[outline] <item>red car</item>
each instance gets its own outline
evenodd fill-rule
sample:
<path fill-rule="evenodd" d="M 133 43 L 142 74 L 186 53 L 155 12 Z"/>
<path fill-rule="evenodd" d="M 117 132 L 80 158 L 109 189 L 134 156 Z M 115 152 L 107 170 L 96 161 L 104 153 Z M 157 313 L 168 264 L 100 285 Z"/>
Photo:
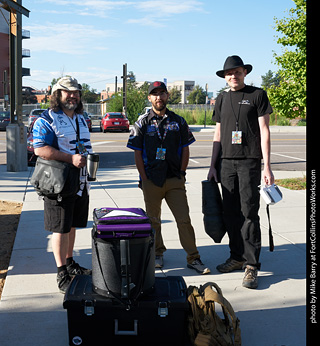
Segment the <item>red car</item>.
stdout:
<path fill-rule="evenodd" d="M 100 126 L 100 130 L 101 132 L 105 132 L 114 130 L 123 131 L 129 132 L 129 121 L 125 116 L 125 115 L 119 112 L 109 112 L 104 115 L 101 121 Z"/>
<path fill-rule="evenodd" d="M 37 156 L 34 154 L 33 141 L 33 128 L 34 124 L 37 119 L 34 119 L 29 128 L 27 134 L 27 152 L 28 166 L 35 166 L 36 160 L 37 160 Z"/>
<path fill-rule="evenodd" d="M 10 121 L 10 112 L 8 111 L 0 111 L 0 130 L 4 130 L 5 131 L 7 126 L 9 125 Z"/>
<path fill-rule="evenodd" d="M 88 113 L 84 111 L 83 114 L 84 117 L 86 121 L 87 125 L 89 129 L 89 132 L 92 132 L 92 123 L 91 119 L 88 114 Z"/>

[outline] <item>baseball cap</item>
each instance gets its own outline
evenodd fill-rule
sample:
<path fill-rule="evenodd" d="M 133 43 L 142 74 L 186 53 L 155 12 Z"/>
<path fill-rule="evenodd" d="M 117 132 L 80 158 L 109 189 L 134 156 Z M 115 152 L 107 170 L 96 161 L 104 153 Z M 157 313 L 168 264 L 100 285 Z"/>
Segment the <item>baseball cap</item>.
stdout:
<path fill-rule="evenodd" d="M 80 91 L 82 88 L 81 86 L 75 78 L 68 76 L 60 79 L 59 80 L 53 87 L 52 89 L 52 93 L 56 91 L 57 90 L 76 91 Z"/>
<path fill-rule="evenodd" d="M 166 91 L 167 93 L 167 88 L 165 84 L 164 83 L 159 81 L 156 81 L 152 83 L 149 86 L 148 90 L 148 94 L 152 93 L 153 90 L 158 89 L 162 89 Z"/>

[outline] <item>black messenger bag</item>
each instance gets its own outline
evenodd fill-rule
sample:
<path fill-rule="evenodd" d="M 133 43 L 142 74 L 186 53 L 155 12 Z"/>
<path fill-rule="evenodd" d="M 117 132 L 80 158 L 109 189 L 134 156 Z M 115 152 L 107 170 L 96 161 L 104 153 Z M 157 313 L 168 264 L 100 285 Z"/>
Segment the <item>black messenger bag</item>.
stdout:
<path fill-rule="evenodd" d="M 30 181 L 34 187 L 39 196 L 46 196 L 50 198 L 55 198 L 60 199 L 75 196 L 79 190 L 80 182 L 80 169 L 71 164 L 65 162 L 53 160 L 45 160 L 38 156 L 36 163 L 34 171 Z"/>

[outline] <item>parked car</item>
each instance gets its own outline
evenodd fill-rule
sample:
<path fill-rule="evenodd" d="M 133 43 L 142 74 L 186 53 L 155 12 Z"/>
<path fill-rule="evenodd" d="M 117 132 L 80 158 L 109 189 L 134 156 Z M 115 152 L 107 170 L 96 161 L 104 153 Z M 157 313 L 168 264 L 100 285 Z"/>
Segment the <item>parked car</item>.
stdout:
<path fill-rule="evenodd" d="M 10 122 L 10 112 L 8 111 L 0 111 L 0 130 L 4 130 L 5 132 L 6 128 Z"/>
<path fill-rule="evenodd" d="M 90 117 L 87 112 L 85 112 L 84 110 L 83 115 L 85 119 L 90 132 L 92 132 L 92 122 Z"/>
<path fill-rule="evenodd" d="M 35 118 L 32 123 L 29 127 L 27 134 L 27 152 L 28 166 L 35 166 L 36 160 L 37 160 L 37 156 L 34 154 L 33 139 L 33 127 L 36 120 Z"/>
<path fill-rule="evenodd" d="M 123 131 L 129 132 L 129 121 L 125 116 L 125 115 L 119 112 L 109 112 L 104 115 L 100 123 L 100 130 L 101 132 L 105 132 L 114 130 Z"/>
<path fill-rule="evenodd" d="M 36 109 L 32 110 L 29 116 L 28 121 L 28 127 L 30 127 L 34 120 L 38 118 L 45 110 L 43 109 Z"/>

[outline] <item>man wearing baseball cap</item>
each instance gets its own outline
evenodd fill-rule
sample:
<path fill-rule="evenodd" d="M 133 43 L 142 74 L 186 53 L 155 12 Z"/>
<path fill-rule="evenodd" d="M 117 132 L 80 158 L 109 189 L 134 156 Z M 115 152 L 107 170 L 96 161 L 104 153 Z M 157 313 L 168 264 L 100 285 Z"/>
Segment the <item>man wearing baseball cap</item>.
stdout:
<path fill-rule="evenodd" d="M 216 100 L 215 109 L 213 114 L 216 125 L 210 170 L 208 174 L 208 179 L 215 179 L 218 183 L 218 177 L 216 166 L 221 157 L 221 185 L 222 189 L 224 218 L 229 238 L 230 256 L 225 262 L 217 266 L 218 271 L 225 273 L 244 268 L 245 274 L 242 285 L 248 288 L 256 288 L 258 284 L 257 272 L 260 268 L 261 232 L 258 212 L 260 199 L 259 188 L 261 181 L 261 161 L 263 157 L 264 165 L 262 176 L 263 183 L 267 185 L 274 183 L 274 179 L 270 165 L 270 144 L 269 115 L 272 111 L 266 92 L 259 88 L 245 84 L 244 79 L 252 70 L 252 65 L 243 63 L 242 59 L 234 54 L 226 59 L 223 69 L 216 72 L 217 76 L 225 79 L 230 89 L 219 94 Z"/>
<path fill-rule="evenodd" d="M 52 232 L 52 248 L 57 267 L 57 281 L 60 292 L 64 293 L 75 275 L 82 274 L 87 275 L 91 274 L 91 270 L 83 268 L 73 260 L 73 251 L 77 227 L 86 227 L 88 218 L 89 192 L 90 186 L 87 180 L 86 161 L 86 155 L 92 151 L 89 131 L 85 120 L 82 114 L 83 110 L 81 99 L 81 86 L 75 78 L 69 77 L 63 77 L 53 86 L 50 102 L 50 109 L 44 111 L 34 124 L 33 133 L 33 142 L 35 154 L 47 160 L 55 160 L 69 163 L 80 169 L 80 187 L 76 196 L 61 199 L 63 200 L 44 197 L 44 225 L 46 230 Z"/>
<path fill-rule="evenodd" d="M 166 85 L 162 82 L 156 81 L 150 84 L 148 91 L 148 99 L 152 105 L 152 109 L 138 119 L 131 131 L 127 146 L 134 150 L 136 166 L 139 172 L 147 213 L 150 218 L 155 235 L 156 268 L 163 268 L 163 254 L 166 250 L 161 233 L 161 202 L 165 199 L 176 220 L 180 242 L 187 255 L 187 267 L 195 270 L 201 274 L 207 274 L 211 271 L 201 262 L 199 253 L 196 246 L 194 229 L 191 224 L 185 187 L 186 171 L 189 159 L 189 147 L 195 140 L 186 122 L 183 118 L 171 111 L 166 107 L 169 97 Z"/>

